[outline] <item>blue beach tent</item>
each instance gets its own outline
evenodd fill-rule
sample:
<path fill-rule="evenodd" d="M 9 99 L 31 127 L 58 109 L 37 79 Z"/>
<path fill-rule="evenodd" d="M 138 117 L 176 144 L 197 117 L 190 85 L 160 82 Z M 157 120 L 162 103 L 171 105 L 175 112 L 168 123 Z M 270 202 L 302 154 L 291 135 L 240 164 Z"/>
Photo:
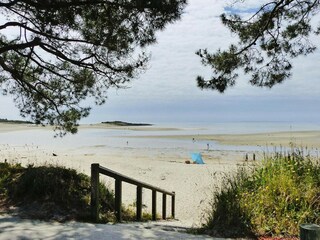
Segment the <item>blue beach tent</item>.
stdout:
<path fill-rule="evenodd" d="M 203 161 L 201 154 L 202 153 L 192 153 L 191 156 L 193 162 L 197 164 L 205 164 Z"/>

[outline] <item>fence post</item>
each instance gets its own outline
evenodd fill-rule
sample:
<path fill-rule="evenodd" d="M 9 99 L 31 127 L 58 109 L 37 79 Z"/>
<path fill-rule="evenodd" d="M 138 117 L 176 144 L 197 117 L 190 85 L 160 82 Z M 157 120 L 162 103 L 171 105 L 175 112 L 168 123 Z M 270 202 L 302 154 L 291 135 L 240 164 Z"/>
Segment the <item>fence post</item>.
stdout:
<path fill-rule="evenodd" d="M 121 213 L 122 197 L 122 181 L 118 179 L 116 179 L 115 182 L 115 212 L 116 218 L 118 222 L 121 222 L 122 218 Z"/>
<path fill-rule="evenodd" d="M 142 188 L 141 186 L 137 186 L 137 193 L 136 208 L 137 212 L 136 215 L 137 221 L 141 221 L 142 217 Z"/>
<path fill-rule="evenodd" d="M 92 221 L 97 222 L 99 221 L 99 194 L 100 196 L 99 189 L 100 184 L 99 181 L 99 175 L 102 174 L 109 176 L 115 179 L 115 215 L 118 222 L 122 222 L 122 214 L 121 210 L 122 206 L 122 182 L 126 182 L 137 186 L 136 192 L 137 194 L 136 204 L 137 210 L 136 208 L 137 213 L 136 216 L 137 220 L 142 220 L 142 189 L 144 188 L 151 189 L 152 193 L 152 220 L 157 220 L 157 190 L 162 194 L 162 218 L 166 220 L 167 214 L 167 195 L 171 195 L 172 197 L 171 209 L 172 217 L 175 218 L 175 192 L 170 193 L 166 191 L 148 184 L 140 182 L 117 173 L 113 171 L 106 168 L 102 167 L 97 163 L 93 163 L 91 166 L 91 199 L 90 203 L 91 207 L 91 215 Z"/>
<path fill-rule="evenodd" d="M 163 192 L 162 201 L 162 219 L 166 219 L 166 205 L 167 197 L 165 196 L 168 196 L 164 193 Z"/>
<path fill-rule="evenodd" d="M 157 201 L 156 197 L 157 193 L 156 190 L 152 190 L 152 220 L 155 221 L 156 219 L 157 203 L 156 199 Z"/>
<path fill-rule="evenodd" d="M 173 192 L 172 199 L 171 205 L 172 203 L 171 210 L 171 214 L 173 219 L 175 219 L 175 192 Z"/>
<path fill-rule="evenodd" d="M 91 164 L 91 213 L 92 221 L 97 222 L 99 221 L 99 164 L 95 163 L 93 164 Z"/>
<path fill-rule="evenodd" d="M 320 238 L 320 226 L 315 224 L 301 224 L 300 227 L 300 239 L 303 240 L 319 240 Z"/>

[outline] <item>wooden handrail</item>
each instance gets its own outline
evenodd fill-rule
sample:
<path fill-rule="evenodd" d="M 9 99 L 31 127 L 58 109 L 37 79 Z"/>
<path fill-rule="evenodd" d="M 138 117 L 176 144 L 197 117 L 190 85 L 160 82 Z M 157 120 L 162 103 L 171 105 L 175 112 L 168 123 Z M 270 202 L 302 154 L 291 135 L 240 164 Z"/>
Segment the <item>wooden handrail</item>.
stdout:
<path fill-rule="evenodd" d="M 99 219 L 99 202 L 98 204 L 99 194 L 98 186 L 99 184 L 99 174 L 102 174 L 111 177 L 115 179 L 115 214 L 118 222 L 121 222 L 122 218 L 121 216 L 122 194 L 122 182 L 126 182 L 133 185 L 137 186 L 137 197 L 136 202 L 137 212 L 136 217 L 139 222 L 142 218 L 142 189 L 144 188 L 152 190 L 152 220 L 156 220 L 156 200 L 157 192 L 162 193 L 162 218 L 166 220 L 166 196 L 169 195 L 172 197 L 171 206 L 171 212 L 172 218 L 175 218 L 175 192 L 170 192 L 162 189 L 142 182 L 128 177 L 124 175 L 118 173 L 107 168 L 103 167 L 96 163 L 91 164 L 91 210 L 92 220 L 98 223 Z"/>
<path fill-rule="evenodd" d="M 114 171 L 101 166 L 98 164 L 100 173 L 106 175 L 115 179 L 118 179 L 124 182 L 126 182 L 130 184 L 138 186 L 159 192 L 164 193 L 168 195 L 174 195 L 174 193 L 173 192 L 169 192 L 160 188 L 141 182 L 137 180 L 133 179 L 121 174 Z M 92 165 L 94 165 L 93 163 Z"/>

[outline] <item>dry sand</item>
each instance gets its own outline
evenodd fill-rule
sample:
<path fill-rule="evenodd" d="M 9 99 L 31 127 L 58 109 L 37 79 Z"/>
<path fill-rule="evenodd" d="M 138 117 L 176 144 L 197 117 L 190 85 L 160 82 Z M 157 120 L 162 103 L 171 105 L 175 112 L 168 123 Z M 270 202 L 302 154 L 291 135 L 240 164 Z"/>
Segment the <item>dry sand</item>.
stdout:
<path fill-rule="evenodd" d="M 140 181 L 159 187 L 168 191 L 175 191 L 176 195 L 176 218 L 180 220 L 183 226 L 198 226 L 202 218 L 203 210 L 208 207 L 212 192 L 215 185 L 219 186 L 219 182 L 224 175 L 236 169 L 237 163 L 241 163 L 243 158 L 243 153 L 218 151 L 211 151 L 203 154 L 203 158 L 206 162 L 206 165 L 185 164 L 185 161 L 190 159 L 175 152 L 152 151 L 148 152 L 129 148 L 119 153 L 119 151 L 109 152 L 106 154 L 94 154 L 94 148 L 86 153 L 67 152 L 57 149 L 53 152 L 59 156 L 53 156 L 52 151 L 34 146 L 26 145 L 19 148 L 6 145 L 0 145 L 0 159 L 6 159 L 10 162 L 17 162 L 25 165 L 30 164 L 38 165 L 45 164 L 54 164 L 61 165 L 77 169 L 79 171 L 90 175 L 90 167 L 92 163 L 98 163 L 103 166 Z M 123 188 L 123 200 L 126 205 L 134 204 L 136 187 L 124 183 Z M 151 191 L 143 190 L 143 202 L 148 208 L 145 210 L 151 212 Z M 105 183 L 113 189 L 114 183 L 113 179 L 101 176 L 101 178 Z M 161 213 L 161 197 L 158 193 L 158 213 Z M 168 198 L 168 206 L 171 207 L 171 198 Z M 167 212 L 171 213 L 170 207 Z"/>
<path fill-rule="evenodd" d="M 91 163 L 97 163 L 127 176 L 176 193 L 176 216 L 180 225 L 188 227 L 201 225 L 205 217 L 204 210 L 210 207 L 211 193 L 219 187 L 222 179 L 236 170 L 238 165 L 244 164 L 244 156 L 247 152 L 237 151 L 202 151 L 206 165 L 184 164 L 190 157 L 185 155 L 178 149 L 139 149 L 127 147 L 116 149 L 109 148 L 107 152 L 100 151 L 98 144 L 90 148 L 77 150 L 53 149 L 47 147 L 32 145 L 14 146 L 3 144 L 0 148 L 0 161 L 20 162 L 24 164 L 40 165 L 45 163 L 62 165 L 74 168 L 89 175 Z M 247 135 L 196 135 L 197 139 L 218 141 L 224 144 L 234 144 L 238 145 L 245 144 L 255 145 L 276 144 L 289 145 L 290 141 L 295 139 L 297 143 L 306 144 L 316 147 L 320 147 L 320 132 L 288 132 L 284 133 L 255 134 Z M 124 183 L 123 190 L 123 202 L 128 205 L 134 203 L 136 190 L 134 186 Z M 0 132 L 17 131 L 35 128 L 30 126 L 5 124 L 0 124 Z M 143 190 L 143 203 L 147 206 L 146 211 L 151 211 L 151 191 Z M 112 189 L 115 182 L 111 179 L 101 177 Z M 195 136 L 160 136 L 164 138 L 186 138 L 191 139 Z M 81 128 L 105 128 L 108 126 L 88 125 Z M 158 212 L 161 213 L 161 197 L 159 193 L 158 198 Z M 257 160 L 262 158 L 261 154 L 257 153 Z M 149 127 L 153 130 L 164 130 L 154 127 Z M 168 198 L 168 206 L 170 206 L 170 198 Z M 132 127 L 134 131 L 140 128 Z M 53 157 L 53 151 L 57 155 Z"/>

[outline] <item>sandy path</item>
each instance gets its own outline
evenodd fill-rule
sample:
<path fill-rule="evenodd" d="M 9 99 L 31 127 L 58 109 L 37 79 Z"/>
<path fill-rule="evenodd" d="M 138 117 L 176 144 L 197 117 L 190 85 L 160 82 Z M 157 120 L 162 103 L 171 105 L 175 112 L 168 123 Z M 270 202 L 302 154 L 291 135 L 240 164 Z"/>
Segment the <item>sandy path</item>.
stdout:
<path fill-rule="evenodd" d="M 0 215 L 0 240 L 26 240 L 43 239 L 50 240 L 57 239 L 61 240 L 68 239 L 75 239 L 79 240 L 92 239 L 122 240 L 126 239 L 130 240 L 155 239 L 171 240 L 184 239 L 214 239 L 204 235 L 193 235 L 184 233 L 184 229 L 162 225 L 158 223 L 148 223 L 118 224 L 114 225 L 106 224 L 96 224 L 73 222 L 64 223 L 64 224 L 53 222 L 46 222 L 34 220 L 25 220 L 15 217 L 7 215 Z"/>

